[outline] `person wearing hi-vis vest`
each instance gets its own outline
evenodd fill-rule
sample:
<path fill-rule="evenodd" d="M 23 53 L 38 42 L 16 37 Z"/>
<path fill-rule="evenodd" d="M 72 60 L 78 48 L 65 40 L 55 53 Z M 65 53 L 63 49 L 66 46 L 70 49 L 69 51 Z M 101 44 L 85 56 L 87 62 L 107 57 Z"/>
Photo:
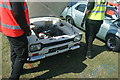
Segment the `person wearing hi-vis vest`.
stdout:
<path fill-rule="evenodd" d="M 28 55 L 28 43 L 27 36 L 31 35 L 31 33 L 29 25 L 30 25 L 29 16 L 27 5 L 25 1 L 23 0 L 0 0 L 0 29 L 1 29 L 0 31 L 7 36 L 7 38 L 10 44 L 11 52 L 12 69 L 11 75 L 9 79 L 10 80 L 19 80 L 20 75 L 22 74 L 23 68 L 24 63 L 27 61 Z"/>
<path fill-rule="evenodd" d="M 103 0 L 96 0 L 92 2 L 91 0 L 88 2 L 86 13 L 85 16 L 83 20 L 83 23 L 82 22 L 81 27 L 84 22 L 85 20 L 86 35 L 85 33 L 86 45 L 87 49 L 86 52 L 86 56 L 91 59 L 92 57 L 92 48 L 93 42 L 96 36 L 96 35 L 98 32 L 102 23 L 103 23 L 103 21 L 105 14 L 107 2 L 106 2 Z"/>

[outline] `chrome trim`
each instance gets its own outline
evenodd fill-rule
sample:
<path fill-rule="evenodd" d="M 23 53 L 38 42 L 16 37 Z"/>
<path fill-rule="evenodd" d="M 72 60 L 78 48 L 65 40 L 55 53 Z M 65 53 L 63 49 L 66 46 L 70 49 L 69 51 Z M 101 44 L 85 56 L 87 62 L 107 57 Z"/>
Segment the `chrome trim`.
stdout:
<path fill-rule="evenodd" d="M 39 55 L 37 56 L 31 57 L 26 60 L 28 61 L 34 61 L 45 58 L 45 55 Z"/>
<path fill-rule="evenodd" d="M 50 56 L 55 55 L 61 53 L 61 52 L 56 53 L 58 52 L 53 52 L 51 53 L 45 54 L 40 55 L 28 58 L 27 61 L 30 62 L 42 59 Z M 69 50 L 63 51 L 64 52 L 71 50 L 74 50 L 81 47 L 79 46 L 81 45 L 75 45 L 77 46 L 73 46 L 69 48 L 67 49 Z M 46 56 L 49 54 L 50 54 L 52 55 Z M 51 54 L 53 53 L 54 53 L 55 54 Z M 61 50 L 60 49 L 60 51 L 61 51 Z"/>
<path fill-rule="evenodd" d="M 81 45 L 78 45 L 70 47 L 70 50 L 74 50 L 81 47 L 79 46 Z"/>

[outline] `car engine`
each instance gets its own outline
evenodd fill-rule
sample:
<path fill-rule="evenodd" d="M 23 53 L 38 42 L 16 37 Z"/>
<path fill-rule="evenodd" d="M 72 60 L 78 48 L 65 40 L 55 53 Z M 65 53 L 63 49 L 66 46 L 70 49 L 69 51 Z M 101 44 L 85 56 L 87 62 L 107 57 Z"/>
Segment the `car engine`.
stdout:
<path fill-rule="evenodd" d="M 65 35 L 65 33 L 57 27 L 61 27 L 58 25 L 49 24 L 45 25 L 47 24 L 43 25 L 40 25 L 40 23 L 42 22 L 38 21 L 31 24 L 32 25 L 36 26 L 35 27 L 31 29 L 35 32 L 35 33 L 38 38 L 43 39 L 44 39 L 57 36 Z"/>

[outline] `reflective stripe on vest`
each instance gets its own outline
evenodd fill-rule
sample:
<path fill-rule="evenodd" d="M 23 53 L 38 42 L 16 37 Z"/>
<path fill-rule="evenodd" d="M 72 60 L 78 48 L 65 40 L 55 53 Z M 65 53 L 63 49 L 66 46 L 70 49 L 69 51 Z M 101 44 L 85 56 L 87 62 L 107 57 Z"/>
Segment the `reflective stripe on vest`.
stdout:
<path fill-rule="evenodd" d="M 0 7 L 6 8 L 12 10 L 11 6 L 7 5 L 5 1 L 4 4 L 0 4 Z M 24 10 L 27 10 L 29 8 L 26 6 L 24 6 Z"/>
<path fill-rule="evenodd" d="M 24 34 L 24 31 L 21 29 L 16 29 L 18 30 L 12 29 L 11 29 L 1 26 L 2 32 L 3 33 L 7 36 L 16 37 L 20 36 Z"/>
<path fill-rule="evenodd" d="M 8 36 L 15 37 L 16 37 L 20 36 L 24 34 L 24 32 L 16 21 L 15 16 L 13 13 L 12 8 L 10 4 L 10 1 L 8 0 L 6 2 L 3 0 L 2 1 L 1 3 L 0 1 L 0 11 L 1 23 L 0 21 L 1 25 L 1 29 L 4 34 Z M 26 2 L 24 2 L 23 6 L 26 17 L 26 19 L 29 27 L 30 22 L 29 19 L 28 8 Z"/>
<path fill-rule="evenodd" d="M 106 5 L 102 5 L 98 4 L 93 7 L 99 7 L 97 6 L 102 7 L 106 7 Z"/>
<path fill-rule="evenodd" d="M 105 13 L 107 11 L 91 11 L 91 13 Z"/>
<path fill-rule="evenodd" d="M 21 29 L 20 26 L 13 26 L 7 25 L 1 22 L 0 21 L 1 26 L 11 29 L 17 29 L 15 30 L 20 29 Z"/>
<path fill-rule="evenodd" d="M 11 10 L 13 9 L 5 3 L 4 4 L 0 4 L 0 7 L 7 8 Z"/>
<path fill-rule="evenodd" d="M 95 20 L 103 20 L 105 15 L 106 9 L 106 3 L 104 4 L 100 4 L 100 2 L 96 2 L 94 7 L 91 11 L 91 12 L 88 17 L 88 19 Z"/>

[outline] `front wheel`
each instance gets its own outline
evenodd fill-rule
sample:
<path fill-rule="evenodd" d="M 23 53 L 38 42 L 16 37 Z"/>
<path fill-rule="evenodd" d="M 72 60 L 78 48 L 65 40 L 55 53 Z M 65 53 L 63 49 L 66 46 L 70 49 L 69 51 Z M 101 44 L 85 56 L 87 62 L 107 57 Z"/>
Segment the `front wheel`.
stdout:
<path fill-rule="evenodd" d="M 66 21 L 71 24 L 74 25 L 74 20 L 71 18 L 73 17 L 67 16 Z"/>
<path fill-rule="evenodd" d="M 113 51 L 120 51 L 120 40 L 117 36 L 113 35 L 108 35 L 106 38 L 106 44 L 109 49 Z"/>

